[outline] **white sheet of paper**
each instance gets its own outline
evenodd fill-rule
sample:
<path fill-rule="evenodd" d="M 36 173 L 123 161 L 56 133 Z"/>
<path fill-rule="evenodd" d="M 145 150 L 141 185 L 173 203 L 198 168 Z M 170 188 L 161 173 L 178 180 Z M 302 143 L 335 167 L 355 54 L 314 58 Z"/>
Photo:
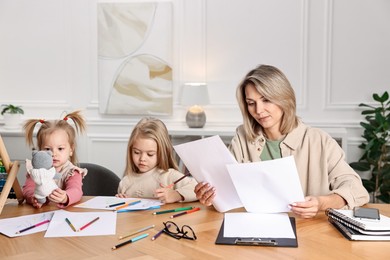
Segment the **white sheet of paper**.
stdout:
<path fill-rule="evenodd" d="M 51 211 L 43 213 L 27 215 L 12 218 L 0 219 L 0 232 L 9 237 L 15 237 L 27 235 L 47 230 L 49 223 L 43 224 L 23 232 L 17 235 L 16 232 L 39 223 L 46 220 L 51 220 L 55 211 Z"/>
<path fill-rule="evenodd" d="M 144 210 L 152 208 L 159 208 L 160 205 L 163 205 L 160 200 L 156 199 L 152 199 L 130 198 L 120 198 L 113 196 L 97 196 L 84 202 L 76 205 L 74 207 L 82 208 L 95 209 L 114 211 L 116 207 L 111 207 L 107 208 L 107 206 L 118 203 L 125 202 L 129 202 L 136 201 L 140 200 L 141 202 L 134 205 L 131 205 L 121 209 L 122 210 L 130 211 L 131 210 Z M 118 207 L 121 205 L 117 206 Z"/>
<path fill-rule="evenodd" d="M 227 168 L 238 194 L 245 208 L 249 212 L 274 213 L 281 212 L 286 212 L 290 211 L 288 204 L 295 202 L 304 201 L 304 197 L 299 178 L 295 162 L 293 156 L 261 162 L 234 164 L 227 165 Z"/>
<path fill-rule="evenodd" d="M 54 214 L 47 230 L 44 237 L 66 237 L 87 236 L 114 235 L 116 232 L 116 224 L 117 214 L 115 211 L 103 212 L 71 212 L 63 210 L 57 210 Z M 65 220 L 67 217 L 77 230 L 97 217 L 101 218 L 84 229 L 78 232 L 74 232 L 69 225 Z"/>
<path fill-rule="evenodd" d="M 224 220 L 224 237 L 256 238 L 295 238 L 295 236 L 291 223 L 287 214 L 283 213 L 266 214 L 262 213 L 243 213 L 225 213 Z"/>
<path fill-rule="evenodd" d="M 219 136 L 210 137 L 190 142 L 174 146 L 174 149 L 190 172 L 193 177 L 199 182 L 208 182 L 212 186 L 216 188 L 216 196 L 213 202 L 215 209 L 220 212 L 224 212 L 232 209 L 241 207 L 243 206 L 227 170 L 226 165 L 229 164 L 238 164 Z"/>

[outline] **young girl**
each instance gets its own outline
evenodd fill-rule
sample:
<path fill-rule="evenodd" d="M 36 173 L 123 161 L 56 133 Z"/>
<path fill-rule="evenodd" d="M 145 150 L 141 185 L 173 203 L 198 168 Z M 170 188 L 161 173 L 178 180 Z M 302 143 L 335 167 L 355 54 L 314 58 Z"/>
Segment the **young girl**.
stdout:
<path fill-rule="evenodd" d="M 47 198 L 45 204 L 52 202 L 57 203 L 58 208 L 64 208 L 79 201 L 83 195 L 82 188 L 82 178 L 87 174 L 87 170 L 76 167 L 77 160 L 76 151 L 76 134 L 81 133 L 85 131 L 85 122 L 79 110 L 66 115 L 63 120 L 54 120 L 48 121 L 37 119 L 32 119 L 25 122 L 24 127 L 27 144 L 32 147 L 34 146 L 33 139 L 33 134 L 36 124 L 42 123 L 37 133 L 37 146 L 39 150 L 46 150 L 51 151 L 53 159 L 53 167 L 60 176 L 56 181 L 59 188 L 55 189 Z M 34 196 L 35 184 L 29 174 L 27 174 L 25 183 L 22 189 L 23 195 L 27 203 L 39 209 L 43 204 L 39 203 Z M 68 122 L 69 118 L 73 121 L 75 128 Z"/>
<path fill-rule="evenodd" d="M 194 190 L 197 183 L 194 178 L 188 176 L 170 187 L 177 180 L 184 176 L 178 171 L 178 167 L 173 154 L 173 149 L 166 126 L 161 120 L 148 117 L 140 120 L 134 128 L 128 142 L 126 168 L 124 176 L 119 185 L 117 197 L 128 197 L 157 198 L 163 203 L 186 202 L 197 200 Z"/>

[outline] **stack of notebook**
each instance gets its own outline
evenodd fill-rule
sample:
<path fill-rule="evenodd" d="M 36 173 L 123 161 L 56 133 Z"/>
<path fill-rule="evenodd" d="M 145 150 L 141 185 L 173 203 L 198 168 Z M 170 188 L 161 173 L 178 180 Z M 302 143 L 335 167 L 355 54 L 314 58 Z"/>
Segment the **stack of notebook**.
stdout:
<path fill-rule="evenodd" d="M 390 240 L 390 218 L 381 214 L 380 216 L 380 220 L 372 220 L 357 218 L 353 217 L 353 210 L 344 210 L 328 209 L 324 212 L 328 217 L 329 222 L 335 226 L 347 239 L 352 240 L 360 240 L 383 241 Z"/>

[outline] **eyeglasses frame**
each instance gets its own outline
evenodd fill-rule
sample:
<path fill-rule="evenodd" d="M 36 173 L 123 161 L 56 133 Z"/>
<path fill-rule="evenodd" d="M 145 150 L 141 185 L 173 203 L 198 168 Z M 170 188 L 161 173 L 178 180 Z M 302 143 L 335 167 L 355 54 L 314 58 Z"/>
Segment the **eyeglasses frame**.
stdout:
<path fill-rule="evenodd" d="M 169 221 L 165 221 L 167 222 L 163 222 L 164 226 L 163 232 L 168 235 L 178 240 L 182 238 L 190 240 L 196 240 L 197 238 L 197 237 L 193 229 L 188 225 L 183 225 L 180 229 L 179 227 L 175 222 Z M 177 233 L 174 233 L 170 231 L 169 230 L 167 227 L 168 224 L 170 224 L 175 227 L 176 227 Z M 193 237 L 187 236 L 188 231 L 184 232 L 183 229 L 185 227 L 192 231 Z"/>

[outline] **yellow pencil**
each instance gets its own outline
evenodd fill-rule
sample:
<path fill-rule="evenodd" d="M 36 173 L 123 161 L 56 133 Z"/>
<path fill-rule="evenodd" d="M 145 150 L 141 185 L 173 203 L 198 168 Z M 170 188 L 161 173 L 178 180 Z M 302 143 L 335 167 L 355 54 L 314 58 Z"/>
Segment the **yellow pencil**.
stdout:
<path fill-rule="evenodd" d="M 134 233 L 129 234 L 125 236 L 120 236 L 119 239 L 120 240 L 131 236 L 144 231 L 155 227 L 155 225 L 150 225 L 152 226 L 148 226 L 133 232 Z"/>

